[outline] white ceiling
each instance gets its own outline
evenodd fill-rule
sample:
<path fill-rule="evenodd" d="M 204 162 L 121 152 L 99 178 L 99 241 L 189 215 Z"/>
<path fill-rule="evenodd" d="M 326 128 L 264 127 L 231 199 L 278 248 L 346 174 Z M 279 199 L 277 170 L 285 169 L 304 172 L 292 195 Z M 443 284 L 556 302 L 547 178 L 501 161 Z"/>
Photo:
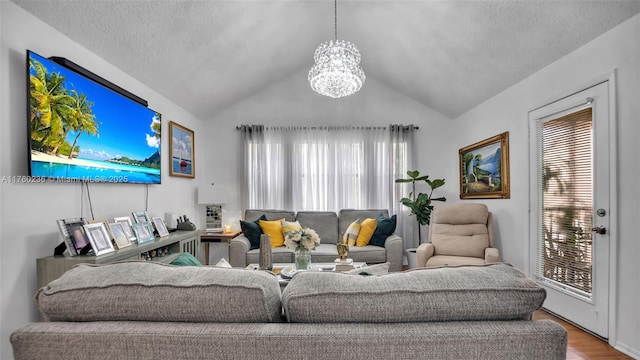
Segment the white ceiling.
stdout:
<path fill-rule="evenodd" d="M 313 52 L 320 43 L 334 38 L 334 5 L 332 0 L 229 1 L 51 0 L 11 0 L 61 32 L 203 120 L 209 120 L 219 112 L 277 82 L 293 76 L 306 76 L 306 72 L 313 64 Z M 640 0 L 471 1 L 339 0 L 338 5 L 338 37 L 355 43 L 363 56 L 361 64 L 367 76 L 451 118 L 458 116 L 640 12 Z M 90 65 L 69 59 L 89 69 Z M 366 81 L 361 91 L 366 91 Z"/>

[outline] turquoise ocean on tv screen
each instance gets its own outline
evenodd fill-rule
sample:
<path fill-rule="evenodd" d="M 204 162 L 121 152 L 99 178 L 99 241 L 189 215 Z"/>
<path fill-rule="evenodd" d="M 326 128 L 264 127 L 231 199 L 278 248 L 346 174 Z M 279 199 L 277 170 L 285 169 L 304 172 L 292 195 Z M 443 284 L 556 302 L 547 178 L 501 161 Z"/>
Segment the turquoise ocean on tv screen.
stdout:
<path fill-rule="evenodd" d="M 129 165 L 98 161 L 91 161 L 85 160 L 85 162 L 91 162 L 97 166 L 93 167 L 82 165 L 73 165 L 54 163 L 35 161 L 32 162 L 32 174 L 39 176 L 48 178 L 54 181 L 66 181 L 62 179 L 72 179 L 68 181 L 106 182 L 121 183 L 125 182 L 134 183 L 160 183 L 160 170 Z"/>

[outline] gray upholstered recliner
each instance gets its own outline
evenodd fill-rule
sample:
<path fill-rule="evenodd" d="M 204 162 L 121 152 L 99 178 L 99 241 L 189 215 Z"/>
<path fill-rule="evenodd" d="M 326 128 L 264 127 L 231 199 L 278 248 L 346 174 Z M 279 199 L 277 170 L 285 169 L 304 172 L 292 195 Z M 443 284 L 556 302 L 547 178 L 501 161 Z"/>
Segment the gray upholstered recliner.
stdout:
<path fill-rule="evenodd" d="M 436 206 L 433 210 L 429 228 L 429 242 L 420 245 L 416 251 L 418 267 L 431 267 L 451 265 L 469 265 L 495 263 L 500 262 L 499 250 L 494 247 L 494 239 L 492 215 L 486 205 L 477 203 L 467 204 L 445 204 Z"/>

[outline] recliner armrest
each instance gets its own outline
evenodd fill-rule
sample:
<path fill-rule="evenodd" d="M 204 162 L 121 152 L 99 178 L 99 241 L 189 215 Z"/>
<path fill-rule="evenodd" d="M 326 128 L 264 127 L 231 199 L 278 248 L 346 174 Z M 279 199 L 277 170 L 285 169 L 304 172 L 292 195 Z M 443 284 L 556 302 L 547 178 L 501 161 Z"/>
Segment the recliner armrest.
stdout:
<path fill-rule="evenodd" d="M 250 250 L 250 243 L 248 239 L 244 235 L 240 235 L 230 240 L 229 247 L 229 262 L 232 267 L 247 267 L 246 253 Z"/>
<path fill-rule="evenodd" d="M 428 259 L 434 255 L 435 249 L 434 245 L 431 243 L 423 243 L 417 248 L 416 253 L 416 258 L 417 266 L 420 267 L 425 267 L 428 260 Z"/>
<path fill-rule="evenodd" d="M 485 263 L 489 264 L 490 263 L 496 263 L 500 262 L 499 250 L 496 248 L 492 248 L 490 247 L 485 249 Z"/>

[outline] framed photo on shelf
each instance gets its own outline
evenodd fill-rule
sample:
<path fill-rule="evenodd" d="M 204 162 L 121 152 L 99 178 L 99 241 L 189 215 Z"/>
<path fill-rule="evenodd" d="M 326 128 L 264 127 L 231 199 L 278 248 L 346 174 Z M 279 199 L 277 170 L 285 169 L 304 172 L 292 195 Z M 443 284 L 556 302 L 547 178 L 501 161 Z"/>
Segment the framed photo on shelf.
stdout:
<path fill-rule="evenodd" d="M 151 242 L 155 240 L 155 236 L 154 235 L 152 226 L 150 222 L 142 222 L 133 224 L 133 229 L 137 239 L 138 244 L 142 244 L 147 242 Z"/>
<path fill-rule="evenodd" d="M 139 212 L 133 212 L 132 215 L 133 218 L 135 223 L 138 223 L 151 222 L 151 219 L 147 211 L 141 211 Z"/>
<path fill-rule="evenodd" d="M 119 250 L 120 249 L 131 246 L 132 244 L 130 240 L 125 231 L 125 226 L 130 226 L 121 222 L 114 222 L 109 224 L 109 227 L 114 238 L 115 244 Z"/>
<path fill-rule="evenodd" d="M 70 256 L 74 256 L 79 255 L 82 249 L 89 244 L 83 225 L 87 223 L 86 218 L 71 218 L 65 219 L 56 220 L 64 242 Z"/>
<path fill-rule="evenodd" d="M 492 198 L 505 199 L 510 198 L 509 163 L 509 141 L 508 132 L 503 133 L 481 141 L 463 148 L 459 150 L 460 178 L 460 199 L 488 199 Z"/>
<path fill-rule="evenodd" d="M 137 239 L 135 233 L 133 232 L 131 219 L 128 215 L 123 217 L 114 217 L 114 222 L 120 223 L 124 226 L 123 227 L 125 234 L 130 242 L 135 243 L 137 242 Z"/>
<path fill-rule="evenodd" d="M 169 126 L 170 150 L 169 148 L 170 168 L 169 176 L 175 176 L 191 178 L 195 178 L 195 163 L 194 132 L 187 128 L 172 121 L 170 121 Z"/>
<path fill-rule="evenodd" d="M 96 223 L 103 223 L 105 226 L 113 245 L 114 239 L 115 241 L 114 235 L 111 230 L 108 219 L 95 219 L 87 221 L 89 224 Z"/>
<path fill-rule="evenodd" d="M 160 237 L 168 236 L 169 232 L 162 218 L 160 217 L 152 217 L 152 222 L 157 232 Z"/>
<path fill-rule="evenodd" d="M 107 229 L 103 222 L 96 222 L 83 225 L 84 228 L 92 248 L 95 256 L 98 256 L 113 252 L 115 251 L 114 247 Z"/>

